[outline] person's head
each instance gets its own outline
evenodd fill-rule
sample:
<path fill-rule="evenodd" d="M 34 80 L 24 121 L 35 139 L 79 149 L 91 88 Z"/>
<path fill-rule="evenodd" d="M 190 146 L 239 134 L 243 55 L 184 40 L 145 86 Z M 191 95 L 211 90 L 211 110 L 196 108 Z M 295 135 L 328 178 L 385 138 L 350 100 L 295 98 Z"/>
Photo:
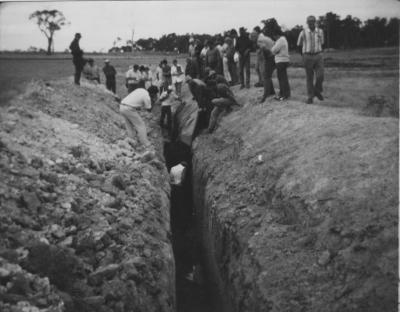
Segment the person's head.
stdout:
<path fill-rule="evenodd" d="M 207 45 L 211 50 L 214 46 L 214 42 L 211 38 L 209 41 L 208 39 Z"/>
<path fill-rule="evenodd" d="M 307 24 L 309 28 L 309 29 L 313 31 L 315 29 L 316 25 L 316 20 L 315 16 L 311 15 L 307 17 Z"/>
<path fill-rule="evenodd" d="M 128 71 L 129 70 L 133 70 L 133 65 L 129 65 Z"/>
<path fill-rule="evenodd" d="M 174 59 L 173 61 L 173 65 L 177 66 L 176 65 L 178 64 L 177 59 Z"/>
<path fill-rule="evenodd" d="M 153 86 L 150 86 L 147 90 L 151 99 L 152 104 L 154 104 L 156 102 L 158 95 L 158 91 L 159 91 L 157 86 L 151 85 Z"/>
<path fill-rule="evenodd" d="M 280 26 L 279 26 L 275 27 L 275 28 L 272 33 L 272 37 L 275 41 L 276 40 L 282 36 L 284 35 L 284 34 Z"/>
<path fill-rule="evenodd" d="M 224 42 L 228 45 L 232 45 L 233 43 L 233 42 L 232 38 L 228 37 L 227 36 L 224 40 Z"/>
<path fill-rule="evenodd" d="M 135 64 L 134 63 L 133 70 L 136 71 L 139 69 L 139 65 Z"/>
<path fill-rule="evenodd" d="M 172 85 L 168 85 L 167 92 L 168 94 L 172 92 L 173 90 L 173 89 Z"/>
<path fill-rule="evenodd" d="M 258 26 L 257 26 L 253 28 L 253 31 L 257 33 L 258 34 L 262 33 L 261 32 L 261 28 Z"/>
<path fill-rule="evenodd" d="M 236 30 L 237 29 L 231 29 L 230 33 L 230 37 L 233 38 L 237 38 L 238 34 Z"/>
<path fill-rule="evenodd" d="M 139 68 L 139 71 L 142 72 L 146 69 L 145 68 L 142 64 Z"/>
<path fill-rule="evenodd" d="M 76 33 L 75 35 L 75 39 L 80 40 L 81 38 L 81 34 L 80 33 Z"/>
<path fill-rule="evenodd" d="M 87 60 L 88 64 L 92 66 L 94 62 L 95 61 L 91 58 L 90 58 Z"/>
<path fill-rule="evenodd" d="M 144 70 L 145 72 L 149 72 L 150 68 L 146 66 L 145 65 Z"/>
<path fill-rule="evenodd" d="M 168 63 L 167 59 L 163 59 L 162 63 L 165 65 L 169 64 Z"/>
<path fill-rule="evenodd" d="M 189 44 L 193 44 L 194 43 L 194 39 L 195 38 L 191 37 L 189 39 Z"/>
<path fill-rule="evenodd" d="M 246 36 L 247 32 L 246 28 L 242 27 L 239 28 L 239 33 L 241 37 L 242 37 Z"/>
<path fill-rule="evenodd" d="M 110 62 L 107 58 L 104 62 L 107 67 L 110 63 Z"/>

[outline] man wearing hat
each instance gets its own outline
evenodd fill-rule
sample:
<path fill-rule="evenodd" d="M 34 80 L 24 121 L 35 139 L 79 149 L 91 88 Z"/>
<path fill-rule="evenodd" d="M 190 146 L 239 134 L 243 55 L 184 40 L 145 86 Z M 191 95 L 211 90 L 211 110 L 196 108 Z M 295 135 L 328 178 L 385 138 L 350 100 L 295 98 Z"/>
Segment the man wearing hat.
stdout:
<path fill-rule="evenodd" d="M 189 38 L 189 42 L 188 53 L 190 58 L 196 57 L 195 56 L 195 47 L 194 38 L 192 37 Z"/>
<path fill-rule="evenodd" d="M 75 67 L 74 82 L 76 85 L 80 85 L 80 79 L 83 68 L 85 64 L 85 62 L 83 56 L 83 50 L 81 50 L 79 44 L 79 40 L 81 39 L 81 35 L 80 33 L 76 33 L 74 38 L 69 47 L 73 56 L 73 63 Z"/>
<path fill-rule="evenodd" d="M 106 80 L 106 88 L 111 91 L 115 94 L 116 92 L 116 79 L 115 81 L 116 72 L 115 68 L 111 65 L 110 66 L 110 62 L 107 58 L 105 61 L 105 65 L 103 68 L 103 72 L 105 76 Z"/>
<path fill-rule="evenodd" d="M 239 56 L 239 60 L 240 76 L 241 90 L 246 86 L 246 88 L 250 88 L 250 54 L 252 47 L 252 43 L 246 30 L 246 28 L 242 27 L 238 30 L 240 34 L 237 40 L 236 47 L 237 52 L 238 50 Z M 244 75 L 244 71 L 246 75 L 246 80 L 245 82 Z"/>

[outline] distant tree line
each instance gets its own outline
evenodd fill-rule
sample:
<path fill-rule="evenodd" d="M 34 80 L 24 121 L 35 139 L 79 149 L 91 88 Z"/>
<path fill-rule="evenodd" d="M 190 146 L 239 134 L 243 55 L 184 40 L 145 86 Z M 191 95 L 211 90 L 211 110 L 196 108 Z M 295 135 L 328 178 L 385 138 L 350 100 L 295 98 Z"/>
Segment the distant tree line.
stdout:
<path fill-rule="evenodd" d="M 324 30 L 325 38 L 325 48 L 344 49 L 367 47 L 372 47 L 395 46 L 399 44 L 399 18 L 393 18 L 389 19 L 377 17 L 362 22 L 359 18 L 348 15 L 342 19 L 336 13 L 330 12 L 318 18 L 319 27 Z M 154 38 L 140 39 L 135 42 L 144 50 L 149 51 L 153 50 L 158 51 L 166 51 L 171 52 L 177 50 L 182 53 L 188 52 L 188 41 L 191 36 L 201 42 L 212 39 L 216 40 L 225 36 L 231 32 L 231 29 L 221 34 L 212 35 L 206 34 L 191 34 L 178 35 L 175 33 L 164 35 L 158 39 Z M 297 38 L 303 27 L 298 24 L 292 28 L 284 32 L 289 44 L 290 49 L 295 49 L 297 42 Z M 265 28 L 274 27 L 279 24 L 274 18 L 272 18 L 261 21 Z M 252 32 L 252 29 L 247 30 Z"/>

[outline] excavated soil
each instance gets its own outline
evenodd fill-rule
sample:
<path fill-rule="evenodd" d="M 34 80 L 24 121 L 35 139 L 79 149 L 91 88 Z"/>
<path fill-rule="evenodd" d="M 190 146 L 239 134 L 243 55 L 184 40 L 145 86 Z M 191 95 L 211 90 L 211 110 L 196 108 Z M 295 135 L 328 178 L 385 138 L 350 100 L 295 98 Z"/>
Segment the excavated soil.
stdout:
<path fill-rule="evenodd" d="M 147 114 L 151 142 L 155 145 L 150 151 L 142 150 L 135 140 L 128 140 L 123 120 L 118 113 L 118 104 L 112 95 L 101 87 L 83 83 L 81 87 L 74 86 L 71 81 L 61 80 L 48 83 L 38 81 L 30 83 L 25 93 L 11 101 L 9 105 L 1 108 L 0 143 L 0 310 L 5 312 L 108 311 L 175 311 L 175 287 L 174 262 L 170 240 L 169 203 L 169 189 L 168 178 L 161 152 L 160 134 L 153 114 Z"/>
<path fill-rule="evenodd" d="M 236 95 L 244 107 L 223 117 L 215 133 L 200 135 L 193 143 L 193 178 L 195 210 L 201 227 L 202 243 L 207 261 L 208 270 L 214 278 L 214 283 L 224 301 L 224 311 L 256 312 L 337 311 L 397 311 L 398 253 L 398 119 L 365 117 L 352 110 L 335 108 L 304 104 L 296 101 L 280 102 L 270 100 L 263 104 L 258 104 L 255 90 L 235 90 Z"/>

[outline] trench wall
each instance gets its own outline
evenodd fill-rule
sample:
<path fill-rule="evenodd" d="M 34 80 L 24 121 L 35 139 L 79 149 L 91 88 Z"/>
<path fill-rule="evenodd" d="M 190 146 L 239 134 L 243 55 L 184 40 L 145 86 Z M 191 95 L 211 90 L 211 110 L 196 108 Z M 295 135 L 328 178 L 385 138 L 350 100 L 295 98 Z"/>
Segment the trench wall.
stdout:
<path fill-rule="evenodd" d="M 350 110 L 329 108 L 292 102 L 282 104 L 272 103 L 257 106 L 256 99 L 246 98 L 243 108 L 224 117 L 214 135 L 200 135 L 193 144 L 193 182 L 196 214 L 199 218 L 203 245 L 209 269 L 224 300 L 224 306 L 231 311 L 395 311 L 397 304 L 398 241 L 397 237 L 398 205 L 398 120 L 393 118 L 372 118 L 357 115 Z M 238 91 L 237 96 L 242 99 L 243 95 Z"/>
<path fill-rule="evenodd" d="M 102 87 L 82 81 L 81 87 L 74 86 L 72 81 L 64 80 L 48 82 L 36 81 L 30 84 L 25 92 L 0 109 L 0 311 L 72 311 L 76 312 L 143 311 L 175 312 L 175 271 L 170 236 L 169 205 L 169 181 L 162 154 L 162 139 L 158 124 L 157 111 L 145 115 L 153 151 L 144 150 L 136 140 L 128 140 L 123 119 L 118 112 L 118 105 L 113 96 Z"/>

